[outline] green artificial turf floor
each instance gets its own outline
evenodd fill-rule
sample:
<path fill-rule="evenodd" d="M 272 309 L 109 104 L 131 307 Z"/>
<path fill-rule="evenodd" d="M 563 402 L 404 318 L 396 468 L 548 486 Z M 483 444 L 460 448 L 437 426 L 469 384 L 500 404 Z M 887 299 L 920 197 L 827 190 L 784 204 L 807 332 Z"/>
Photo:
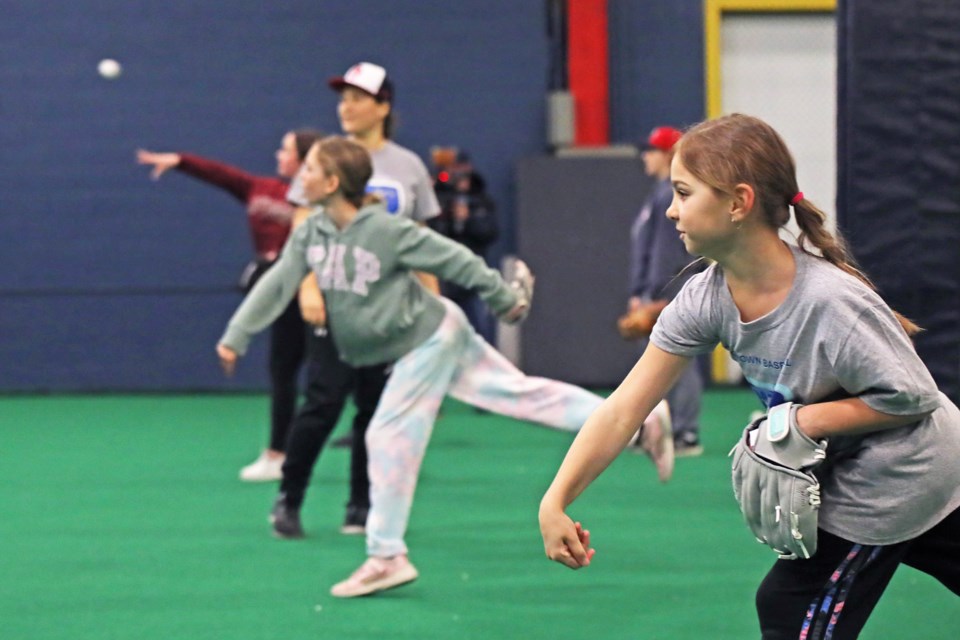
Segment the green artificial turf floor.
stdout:
<path fill-rule="evenodd" d="M 272 538 L 266 517 L 276 490 L 275 484 L 241 484 L 236 472 L 255 456 L 266 436 L 267 399 L 262 396 L 0 396 L 0 638 L 6 640 L 250 639 L 619 638 L 739 640 L 758 637 L 752 601 L 755 588 L 774 556 L 754 541 L 742 524 L 729 488 L 727 452 L 756 403 L 744 390 L 712 390 L 705 396 L 703 437 L 707 452 L 702 458 L 678 460 L 674 481 L 662 487 L 645 457 L 625 453 L 576 503 L 571 512 L 591 530 L 597 554 L 590 568 L 575 573 L 544 559 L 537 524 L 537 506 L 571 439 L 569 435 L 486 414 L 451 401 L 445 405 L 425 461 L 407 540 L 422 577 L 412 585 L 367 598 L 340 601 L 328 595 L 329 585 L 349 574 L 364 557 L 363 539 L 338 534 L 346 493 L 347 450 L 327 450 L 318 464 L 303 515 L 308 538 L 289 542 Z M 960 636 L 960 606 L 956 597 L 927 576 L 907 568 L 899 571 L 862 638 L 952 640 Z"/>

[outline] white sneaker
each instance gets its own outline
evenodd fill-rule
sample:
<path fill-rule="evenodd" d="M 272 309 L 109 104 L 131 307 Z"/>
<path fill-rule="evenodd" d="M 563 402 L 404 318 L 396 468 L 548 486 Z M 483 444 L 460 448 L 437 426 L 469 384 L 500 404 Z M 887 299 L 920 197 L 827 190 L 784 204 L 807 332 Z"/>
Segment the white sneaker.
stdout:
<path fill-rule="evenodd" d="M 652 411 L 631 442 L 630 446 L 645 453 L 653 462 L 656 468 L 659 480 L 663 482 L 669 481 L 674 470 L 675 456 L 672 429 L 672 422 L 667 401 L 663 400 Z"/>
<path fill-rule="evenodd" d="M 369 557 L 348 579 L 338 583 L 331 588 L 331 594 L 336 597 L 347 598 L 366 595 L 396 587 L 414 581 L 418 576 L 417 570 L 409 561 L 406 555 L 399 555 L 392 558 Z"/>
<path fill-rule="evenodd" d="M 241 480 L 249 482 L 260 482 L 273 481 L 282 479 L 282 466 L 286 456 L 270 457 L 265 450 L 254 462 L 242 468 L 239 475 Z"/>

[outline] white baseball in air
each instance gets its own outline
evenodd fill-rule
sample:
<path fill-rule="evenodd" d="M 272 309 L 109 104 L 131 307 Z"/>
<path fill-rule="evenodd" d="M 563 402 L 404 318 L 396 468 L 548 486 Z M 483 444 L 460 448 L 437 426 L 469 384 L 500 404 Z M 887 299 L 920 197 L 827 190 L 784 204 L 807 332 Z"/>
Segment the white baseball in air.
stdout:
<path fill-rule="evenodd" d="M 113 59 L 107 58 L 100 61 L 97 68 L 99 73 L 103 78 L 110 79 L 114 79 L 121 75 L 122 68 L 119 62 Z"/>

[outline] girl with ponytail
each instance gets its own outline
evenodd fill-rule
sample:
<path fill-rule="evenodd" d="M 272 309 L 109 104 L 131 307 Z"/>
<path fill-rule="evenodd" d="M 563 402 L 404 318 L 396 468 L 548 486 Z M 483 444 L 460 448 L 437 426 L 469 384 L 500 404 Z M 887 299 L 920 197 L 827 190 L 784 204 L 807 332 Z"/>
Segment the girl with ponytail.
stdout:
<path fill-rule="evenodd" d="M 800 439 L 826 443 L 825 459 L 814 469 L 820 488 L 814 550 L 806 559 L 778 560 L 762 582 L 755 599 L 763 638 L 856 638 L 899 564 L 920 568 L 960 595 L 960 411 L 939 391 L 908 337 L 919 328 L 890 310 L 855 264 L 839 235 L 825 228 L 825 216 L 798 188 L 794 162 L 780 135 L 758 118 L 735 114 L 698 124 L 681 138 L 670 169 L 674 198 L 667 212 L 689 253 L 714 261 L 710 267 L 693 277 L 661 314 L 642 357 L 618 388 L 586 421 L 540 505 L 540 521 L 547 557 L 575 569 L 591 564 L 590 533 L 566 514 L 568 507 L 628 443 L 632 426 L 648 414 L 695 356 L 712 351 L 718 343 L 729 350 L 767 410 L 789 408 L 789 432 Z M 792 208 L 800 231 L 795 248 L 780 239 L 779 230 L 788 222 Z"/>
<path fill-rule="evenodd" d="M 473 330 L 462 311 L 453 302 L 429 293 L 411 274 L 422 270 L 475 292 L 503 321 L 520 322 L 529 308 L 531 287 L 512 277 L 507 281 L 468 248 L 406 218 L 389 214 L 384 203 L 364 189 L 373 172 L 369 151 L 353 140 L 332 136 L 317 142 L 307 155 L 302 176 L 305 196 L 323 208 L 294 230 L 276 265 L 255 287 L 232 318 L 216 350 L 226 373 L 230 374 L 252 339 L 288 302 L 308 272 L 315 273 L 326 302 L 331 336 L 341 358 L 360 376 L 379 379 L 381 393 L 364 439 L 369 450 L 370 512 L 366 524 L 368 557 L 352 575 L 331 587 L 335 597 L 357 597 L 401 586 L 419 577 L 409 558 L 404 538 L 420 468 L 442 400 L 447 394 L 485 410 L 575 433 L 604 399 L 577 386 L 555 380 L 526 376 Z M 650 453 L 662 481 L 668 480 L 674 465 L 668 406 L 664 402 L 634 429 L 639 447 Z M 322 430 L 319 449 L 334 428 L 334 422 Z"/>

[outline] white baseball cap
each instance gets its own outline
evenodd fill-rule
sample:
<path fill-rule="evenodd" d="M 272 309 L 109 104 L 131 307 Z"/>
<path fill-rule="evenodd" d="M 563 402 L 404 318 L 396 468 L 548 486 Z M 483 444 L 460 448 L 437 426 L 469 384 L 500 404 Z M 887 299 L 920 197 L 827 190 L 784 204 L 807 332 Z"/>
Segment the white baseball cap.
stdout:
<path fill-rule="evenodd" d="M 381 66 L 367 62 L 359 62 L 348 69 L 342 76 L 331 78 L 328 82 L 329 86 L 338 92 L 343 90 L 346 86 L 356 87 L 370 94 L 379 101 L 391 101 L 393 97 L 393 88 L 392 83 L 387 76 L 386 70 Z"/>

